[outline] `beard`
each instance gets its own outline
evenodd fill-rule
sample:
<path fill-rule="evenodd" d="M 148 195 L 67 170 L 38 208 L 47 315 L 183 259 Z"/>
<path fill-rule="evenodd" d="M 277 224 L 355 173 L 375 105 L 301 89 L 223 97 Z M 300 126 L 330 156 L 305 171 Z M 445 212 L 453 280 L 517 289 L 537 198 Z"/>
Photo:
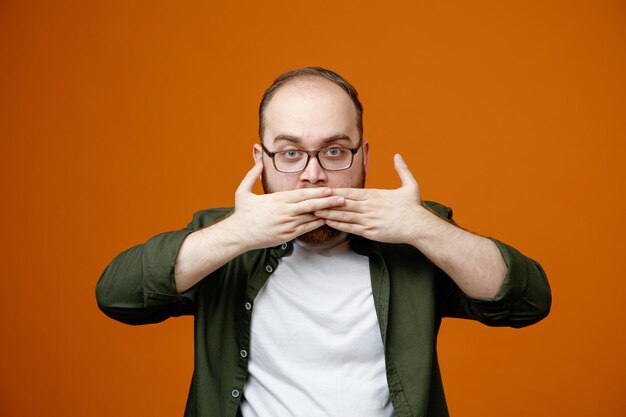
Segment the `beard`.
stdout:
<path fill-rule="evenodd" d="M 303 234 L 298 237 L 302 242 L 309 244 L 322 244 L 330 241 L 338 237 L 342 232 L 325 224 L 318 228 Z M 352 188 L 364 188 L 365 182 L 365 167 L 361 164 L 361 169 L 358 176 L 355 176 L 353 182 L 350 186 Z M 261 181 L 264 193 L 268 194 L 277 191 L 272 188 L 272 186 L 267 182 L 266 175 L 261 175 Z M 316 188 L 316 185 L 308 184 L 301 188 Z"/>

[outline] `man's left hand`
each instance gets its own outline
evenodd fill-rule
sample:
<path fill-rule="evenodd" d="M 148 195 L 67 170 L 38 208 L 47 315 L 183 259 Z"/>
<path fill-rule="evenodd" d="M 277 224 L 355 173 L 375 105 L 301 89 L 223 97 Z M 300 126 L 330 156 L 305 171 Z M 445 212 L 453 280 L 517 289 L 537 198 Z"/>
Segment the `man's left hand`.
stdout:
<path fill-rule="evenodd" d="M 394 157 L 394 165 L 402 184 L 400 188 L 390 190 L 350 188 L 339 188 L 333 189 L 333 195 L 345 197 L 345 204 L 339 207 L 313 212 L 316 216 L 325 219 L 328 226 L 341 231 L 362 236 L 375 241 L 394 243 L 409 243 L 418 231 L 414 230 L 416 224 L 410 219 L 418 219 L 424 209 L 421 205 L 419 185 L 401 156 L 397 153 Z"/>

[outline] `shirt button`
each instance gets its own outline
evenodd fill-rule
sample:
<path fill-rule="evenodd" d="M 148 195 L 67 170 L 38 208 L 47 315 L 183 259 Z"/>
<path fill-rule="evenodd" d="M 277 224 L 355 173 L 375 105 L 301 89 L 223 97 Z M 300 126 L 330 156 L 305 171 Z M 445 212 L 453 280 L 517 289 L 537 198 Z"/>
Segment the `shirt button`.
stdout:
<path fill-rule="evenodd" d="M 239 397 L 240 393 L 239 390 L 235 389 L 233 390 L 232 390 L 231 394 L 233 398 L 235 398 Z"/>
<path fill-rule="evenodd" d="M 281 246 L 282 251 L 283 250 L 286 250 L 288 246 L 288 245 L 287 243 L 283 243 Z"/>
<path fill-rule="evenodd" d="M 268 273 L 270 273 L 274 270 L 273 269 L 270 265 L 267 265 L 266 268 L 265 268 Z"/>
<path fill-rule="evenodd" d="M 248 356 L 248 352 L 246 350 L 242 350 L 240 351 L 240 355 L 242 358 L 246 358 Z"/>
<path fill-rule="evenodd" d="M 246 302 L 244 305 L 245 309 L 249 311 L 252 309 L 252 304 L 250 302 Z"/>

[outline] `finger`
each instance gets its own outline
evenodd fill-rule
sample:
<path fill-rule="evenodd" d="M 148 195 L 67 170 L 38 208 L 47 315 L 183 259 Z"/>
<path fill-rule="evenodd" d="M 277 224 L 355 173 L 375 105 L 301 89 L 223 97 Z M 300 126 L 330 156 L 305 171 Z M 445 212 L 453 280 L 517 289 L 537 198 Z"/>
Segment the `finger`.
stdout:
<path fill-rule="evenodd" d="M 310 222 L 319 220 L 321 219 L 314 214 L 312 213 L 306 213 L 304 214 L 300 214 L 296 217 L 292 217 L 289 224 L 289 227 L 296 229 L 302 225 Z"/>
<path fill-rule="evenodd" d="M 294 214 L 311 213 L 320 210 L 343 205 L 345 202 L 345 198 L 336 196 L 328 196 L 330 197 L 319 198 L 302 201 L 293 205 L 292 208 Z"/>
<path fill-rule="evenodd" d="M 403 159 L 400 154 L 394 154 L 394 166 L 400 178 L 403 187 L 407 186 L 416 187 L 418 186 L 417 182 L 411 172 L 408 166 Z"/>
<path fill-rule="evenodd" d="M 346 199 L 355 200 L 359 201 L 366 200 L 371 193 L 371 191 L 367 189 L 359 188 L 332 188 L 333 195 L 345 197 Z"/>
<path fill-rule="evenodd" d="M 364 213 L 368 211 L 367 203 L 366 202 L 344 199 L 344 204 L 338 206 L 334 206 L 329 208 L 335 211 L 350 212 L 360 214 Z M 314 212 L 317 216 L 319 212 L 324 216 L 324 212 L 328 210 L 325 209 L 320 209 Z"/>
<path fill-rule="evenodd" d="M 250 169 L 241 182 L 239 186 L 235 192 L 246 192 L 250 193 L 253 191 L 253 187 L 256 182 L 259 178 L 263 170 L 263 166 L 262 162 L 257 162 L 252 169 Z"/>
<path fill-rule="evenodd" d="M 284 191 L 276 193 L 275 192 L 276 196 L 282 198 L 284 202 L 291 203 L 298 203 L 302 201 L 329 196 L 332 194 L 332 190 L 328 187 L 315 187 L 313 188 L 303 188 L 294 190 Z"/>
<path fill-rule="evenodd" d="M 335 210 L 330 209 L 328 210 L 320 210 L 313 213 L 317 216 L 326 220 L 336 221 L 344 223 L 352 223 L 359 224 L 362 220 L 362 214 L 347 211 Z"/>
<path fill-rule="evenodd" d="M 297 233 L 295 237 L 297 237 L 314 230 L 324 225 L 326 222 L 322 219 L 317 218 L 319 219 L 304 224 L 297 228 Z"/>
<path fill-rule="evenodd" d="M 347 223 L 330 220 L 325 220 L 325 224 L 332 228 L 346 233 L 359 235 L 364 236 L 365 230 L 363 226 L 353 223 Z"/>
<path fill-rule="evenodd" d="M 314 221 L 320 220 L 321 219 L 317 216 L 311 213 L 306 213 L 308 214 L 302 214 L 297 216 L 293 221 L 293 227 L 296 228 L 304 224 Z"/>

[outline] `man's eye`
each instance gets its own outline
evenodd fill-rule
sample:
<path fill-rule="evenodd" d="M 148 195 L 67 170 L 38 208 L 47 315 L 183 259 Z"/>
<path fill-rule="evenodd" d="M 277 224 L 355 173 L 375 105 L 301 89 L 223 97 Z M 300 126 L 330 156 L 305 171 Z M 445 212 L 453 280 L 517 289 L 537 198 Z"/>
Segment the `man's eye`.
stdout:
<path fill-rule="evenodd" d="M 343 148 L 327 148 L 325 152 L 326 156 L 332 157 L 336 157 L 343 156 L 346 150 Z"/>
<path fill-rule="evenodd" d="M 296 159 L 300 157 L 300 152 L 296 150 L 288 150 L 283 152 L 283 156 L 287 159 Z"/>

